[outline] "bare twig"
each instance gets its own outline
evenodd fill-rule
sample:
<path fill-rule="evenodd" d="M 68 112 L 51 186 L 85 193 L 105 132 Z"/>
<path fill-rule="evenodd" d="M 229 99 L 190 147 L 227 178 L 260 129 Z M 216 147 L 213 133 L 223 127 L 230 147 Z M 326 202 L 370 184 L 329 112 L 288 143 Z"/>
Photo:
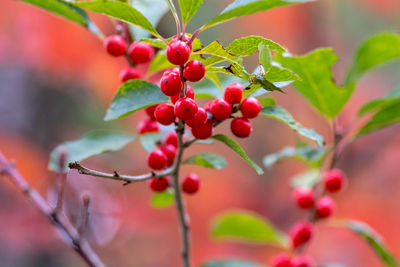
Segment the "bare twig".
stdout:
<path fill-rule="evenodd" d="M 82 196 L 82 205 L 81 212 L 77 226 L 78 231 L 81 236 L 83 235 L 86 229 L 88 220 L 89 218 L 89 210 L 90 200 L 90 196 L 88 193 L 84 193 Z"/>
<path fill-rule="evenodd" d="M 32 188 L 15 168 L 13 165 L 8 162 L 0 151 L 0 156 L 1 174 L 6 175 L 20 188 L 25 196 L 30 199 L 42 214 L 47 217 L 49 221 L 53 224 L 60 233 L 67 237 L 65 240 L 66 243 L 72 246 L 75 250 L 90 267 L 107 267 L 105 265 L 87 242 L 81 238 L 76 228 L 71 223 L 69 219 L 61 213 L 56 212 L 50 205 L 36 190 Z"/>
<path fill-rule="evenodd" d="M 58 213 L 62 212 L 63 204 L 64 193 L 67 176 L 67 173 L 63 172 L 66 166 L 67 155 L 67 151 L 65 149 L 61 149 L 59 154 L 58 163 L 58 168 L 56 180 L 57 188 L 56 187 L 57 193 L 56 212 Z"/>

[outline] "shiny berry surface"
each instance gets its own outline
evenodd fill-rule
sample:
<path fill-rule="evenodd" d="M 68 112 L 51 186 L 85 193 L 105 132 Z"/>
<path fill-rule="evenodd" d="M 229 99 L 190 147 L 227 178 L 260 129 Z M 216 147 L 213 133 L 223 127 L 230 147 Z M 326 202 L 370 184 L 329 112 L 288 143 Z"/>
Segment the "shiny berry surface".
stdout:
<path fill-rule="evenodd" d="M 200 181 L 197 175 L 195 174 L 190 174 L 184 178 L 182 182 L 182 191 L 188 194 L 193 194 L 197 192 L 199 190 L 200 186 Z"/>
<path fill-rule="evenodd" d="M 125 40 L 119 35 L 112 35 L 107 37 L 104 43 L 104 47 L 107 52 L 111 55 L 115 57 L 121 56 L 125 54 L 127 47 Z"/>
<path fill-rule="evenodd" d="M 185 66 L 183 72 L 183 74 L 186 79 L 187 80 L 191 82 L 197 82 L 201 80 L 204 76 L 206 71 L 205 68 L 205 66 L 200 61 L 196 60 L 190 60 Z"/>
<path fill-rule="evenodd" d="M 191 52 L 191 48 L 183 41 L 178 40 L 174 40 L 169 43 L 166 50 L 166 54 L 168 61 L 175 65 L 181 65 L 185 64 L 188 60 L 190 56 Z"/>
<path fill-rule="evenodd" d="M 252 131 L 252 127 L 250 122 L 248 119 L 244 118 L 234 118 L 231 122 L 231 130 L 234 135 L 240 138 L 244 138 L 249 136 Z"/>
<path fill-rule="evenodd" d="M 129 80 L 140 79 L 141 77 L 141 76 L 140 72 L 136 69 L 132 67 L 128 67 L 130 68 L 126 68 L 121 71 L 119 76 L 122 83 L 123 83 Z"/>
<path fill-rule="evenodd" d="M 148 166 L 151 168 L 155 170 L 161 170 L 165 168 L 167 164 L 167 156 L 163 153 L 161 149 L 154 149 L 150 154 L 149 153 L 147 158 Z"/>
<path fill-rule="evenodd" d="M 156 105 L 147 106 L 149 107 L 145 108 L 145 111 L 146 113 L 149 117 L 150 118 L 154 121 L 156 121 L 156 119 L 154 114 L 156 107 L 157 109 L 158 104 L 154 104 Z"/>
<path fill-rule="evenodd" d="M 178 73 L 173 72 L 169 72 L 168 74 L 162 76 L 162 77 L 160 81 L 160 86 L 161 90 L 165 95 L 169 96 L 173 96 L 179 94 L 182 89 L 182 82 L 181 78 Z"/>
<path fill-rule="evenodd" d="M 154 121 L 150 119 L 147 119 L 140 121 L 138 125 L 138 130 L 139 134 L 143 134 L 150 133 L 158 132 L 159 130 L 158 124 Z"/>
<path fill-rule="evenodd" d="M 186 124 L 191 127 L 199 127 L 204 126 L 208 118 L 207 113 L 204 109 L 205 108 L 199 107 L 196 113 L 192 119 L 186 120 Z"/>
<path fill-rule="evenodd" d="M 195 93 L 193 89 L 190 85 L 187 85 L 186 97 L 193 99 L 194 99 L 195 95 Z M 174 104 L 176 103 L 176 102 L 180 97 L 180 93 L 179 93 L 175 95 L 170 97 L 171 102 Z"/>
<path fill-rule="evenodd" d="M 311 223 L 305 221 L 303 222 L 299 222 L 294 225 L 290 232 L 290 235 L 293 247 L 296 248 L 306 243 L 311 239 L 313 230 L 313 227 Z"/>
<path fill-rule="evenodd" d="M 207 139 L 212 136 L 213 130 L 213 124 L 211 119 L 208 119 L 206 123 L 203 126 L 194 128 L 191 129 L 192 134 L 195 138 L 200 139 L 202 140 Z"/>
<path fill-rule="evenodd" d="M 146 43 L 142 42 L 137 42 L 139 43 L 133 43 L 129 48 L 129 49 L 128 53 L 130 58 L 134 63 L 139 64 L 147 63 L 151 61 L 154 55 L 154 50 L 152 46 Z"/>
<path fill-rule="evenodd" d="M 239 104 L 241 101 L 243 93 L 244 88 L 241 84 L 237 83 L 231 83 L 233 84 L 229 84 L 225 89 L 224 96 L 224 98 L 228 103 L 233 104 Z"/>
<path fill-rule="evenodd" d="M 166 145 L 170 144 L 176 147 L 177 149 L 178 145 L 178 139 L 177 135 L 175 131 L 172 131 L 168 133 L 164 138 L 162 143 L 164 144 L 162 145 Z"/>
<path fill-rule="evenodd" d="M 252 97 L 249 97 L 244 99 L 240 107 L 241 112 L 243 116 L 250 119 L 253 118 L 257 117 L 258 115 L 261 111 L 262 107 L 260 103 L 256 98 Z"/>
<path fill-rule="evenodd" d="M 223 99 L 215 99 L 211 104 L 210 109 L 213 116 L 215 118 L 218 120 L 224 120 L 228 118 L 229 118 L 232 113 L 232 109 L 230 104 L 226 101 Z"/>
<path fill-rule="evenodd" d="M 321 198 L 316 202 L 316 210 L 315 210 L 317 218 L 323 219 L 326 218 L 330 217 L 332 215 L 334 208 L 334 201 L 329 196 L 325 196 Z"/>
<path fill-rule="evenodd" d="M 326 190 L 332 193 L 335 193 L 341 191 L 344 186 L 345 182 L 345 175 L 341 170 L 337 169 L 333 169 L 329 171 L 324 175 L 323 180 L 324 186 Z"/>
<path fill-rule="evenodd" d="M 314 205 L 314 196 L 313 191 L 307 188 L 298 188 L 294 190 L 293 195 L 294 198 L 298 207 L 304 209 L 309 209 L 313 207 Z"/>
<path fill-rule="evenodd" d="M 167 167 L 169 167 L 173 165 L 177 152 L 177 147 L 171 144 L 166 144 L 168 145 L 161 146 L 161 148 L 160 148 L 167 157 Z"/>
<path fill-rule="evenodd" d="M 169 184 L 169 179 L 164 177 L 160 177 L 162 178 L 154 178 L 149 181 L 149 185 L 152 191 L 157 192 L 162 192 L 166 190 L 168 188 Z"/>
<path fill-rule="evenodd" d="M 157 121 L 158 122 L 163 125 L 169 125 L 175 121 L 176 117 L 174 111 L 174 106 L 171 104 L 167 103 L 158 104 L 154 112 L 154 115 Z"/>
<path fill-rule="evenodd" d="M 177 117 L 182 120 L 188 120 L 193 118 L 196 113 L 198 109 L 198 107 L 196 103 L 193 99 L 186 97 L 180 99 L 175 103 L 174 110 L 176 117 Z"/>

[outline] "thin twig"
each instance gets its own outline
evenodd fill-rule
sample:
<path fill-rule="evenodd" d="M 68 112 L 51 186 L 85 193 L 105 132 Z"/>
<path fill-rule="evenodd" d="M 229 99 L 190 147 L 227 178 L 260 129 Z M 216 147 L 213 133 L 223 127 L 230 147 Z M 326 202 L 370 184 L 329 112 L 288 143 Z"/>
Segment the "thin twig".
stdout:
<path fill-rule="evenodd" d="M 67 155 L 67 151 L 65 149 L 61 149 L 59 153 L 58 160 L 58 168 L 56 180 L 57 201 L 56 204 L 56 212 L 58 213 L 62 212 L 64 195 L 65 188 L 67 176 L 67 174 L 64 170 L 66 166 Z"/>
<path fill-rule="evenodd" d="M 203 29 L 201 28 L 197 30 L 193 33 L 193 34 L 191 38 L 188 43 L 189 47 L 190 46 L 201 32 Z"/>
<path fill-rule="evenodd" d="M 78 253 L 87 264 L 92 267 L 107 267 L 105 265 L 87 242 L 81 238 L 76 228 L 71 223 L 69 219 L 61 213 L 57 213 L 50 205 L 36 190 L 32 188 L 15 168 L 12 164 L 11 165 L 0 151 L 0 156 L 1 174 L 6 175 L 18 186 L 26 197 L 29 198 L 42 214 L 48 218 L 48 219 L 62 235 L 68 237 L 63 241 L 72 246 L 74 250 Z"/>
<path fill-rule="evenodd" d="M 81 212 L 77 227 L 78 231 L 81 236 L 83 235 L 86 229 L 88 220 L 89 218 L 89 210 L 90 200 L 90 196 L 88 193 L 84 193 L 82 196 L 82 205 Z"/>

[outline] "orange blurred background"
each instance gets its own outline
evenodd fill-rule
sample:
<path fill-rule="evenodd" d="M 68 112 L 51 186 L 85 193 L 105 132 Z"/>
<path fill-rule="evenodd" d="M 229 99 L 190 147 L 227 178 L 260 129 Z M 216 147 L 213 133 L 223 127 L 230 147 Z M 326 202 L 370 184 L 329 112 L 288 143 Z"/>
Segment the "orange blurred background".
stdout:
<path fill-rule="evenodd" d="M 9 0 L 2 0 L 0 4 L 0 150 L 9 158 L 15 159 L 18 168 L 28 181 L 45 196 L 52 200 L 51 189 L 55 175 L 47 170 L 50 151 L 60 142 L 77 138 L 92 129 L 109 128 L 135 133 L 137 123 L 144 114 L 114 122 L 103 122 L 104 113 L 119 85 L 118 72 L 126 64 L 123 59 L 116 59 L 107 55 L 97 37 L 80 27 L 21 2 Z M 197 172 L 202 180 L 202 189 L 198 195 L 186 197 L 192 225 L 193 258 L 196 266 L 208 259 L 233 257 L 252 260 L 264 264 L 279 250 L 266 246 L 244 245 L 213 240 L 208 231 L 213 217 L 221 211 L 232 208 L 243 208 L 255 211 L 268 218 L 278 227 L 286 231 L 296 221 L 304 216 L 293 204 L 289 185 L 290 177 L 304 170 L 304 165 L 288 159 L 259 177 L 237 156 L 232 154 L 225 146 L 196 145 L 188 153 L 213 150 L 225 156 L 229 166 L 221 171 L 205 169 L 200 167 L 184 167 L 184 173 Z M 71 218 L 77 218 L 79 194 L 89 189 L 93 199 L 88 237 L 108 266 L 180 266 L 179 252 L 180 248 L 176 214 L 173 207 L 163 210 L 155 210 L 149 206 L 150 191 L 145 183 L 123 187 L 121 183 L 85 176 L 72 172 L 68 176 L 67 211 Z M 260 35 L 278 42 L 297 55 L 322 46 L 333 46 L 340 59 L 334 69 L 337 80 L 341 80 L 358 44 L 367 37 L 380 31 L 398 31 L 400 2 L 396 0 L 325 0 L 273 10 L 238 19 L 202 33 L 200 37 L 204 45 L 218 38 L 225 46 L 235 38 L 250 35 Z M 336 217 L 357 219 L 366 222 L 381 234 L 390 250 L 400 259 L 400 182 L 399 178 L 400 138 L 398 125 L 367 136 L 347 147 L 338 165 L 350 177 L 350 184 L 347 191 L 337 196 Z M 46 266 L 85 266 L 71 249 L 62 243 L 49 224 L 8 180 L 0 180 L 0 265 L 5 267 Z M 318 264 L 339 263 L 351 267 L 370 267 L 383 266 L 367 245 L 351 233 L 320 223 L 308 252 Z M 239 141 L 251 157 L 260 164 L 264 156 L 285 146 L 295 144 L 297 136 L 284 124 L 265 118 L 257 118 L 251 138 Z M 360 106 L 371 98 L 383 96 L 398 83 L 399 64 L 395 63 L 370 73 L 362 79 L 354 96 L 340 116 L 338 125 L 345 127 L 351 122 Z M 85 165 L 102 170 L 118 169 L 123 173 L 146 173 L 145 152 L 135 141 L 120 152 L 102 155 L 88 161 Z M 284 94 L 274 93 L 278 103 L 290 111 L 304 125 L 318 131 L 330 142 L 332 138 L 328 124 L 289 86 Z M 205 1 L 189 30 L 193 30 L 226 6 L 229 0 Z M 171 15 L 166 15 L 158 29 L 163 36 L 173 35 L 175 27 Z M 97 15 L 93 18 L 106 34 L 114 33 L 113 24 L 106 18 Z M 256 57 L 252 57 L 245 62 L 250 70 L 256 66 Z M 225 124 L 218 132 L 229 132 Z"/>

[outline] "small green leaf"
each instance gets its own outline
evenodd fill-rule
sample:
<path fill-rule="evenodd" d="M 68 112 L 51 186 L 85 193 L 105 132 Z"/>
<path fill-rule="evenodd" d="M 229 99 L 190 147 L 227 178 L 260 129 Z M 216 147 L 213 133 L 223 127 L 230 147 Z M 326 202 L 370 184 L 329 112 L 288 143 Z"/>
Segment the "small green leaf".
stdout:
<path fill-rule="evenodd" d="M 262 115 L 276 119 L 282 121 L 295 131 L 299 133 L 301 135 L 310 139 L 314 141 L 319 145 L 322 146 L 324 143 L 323 137 L 313 130 L 314 129 L 305 128 L 298 122 L 296 122 L 292 116 L 284 109 L 282 107 L 276 106 L 267 106 L 262 109 L 261 114 Z"/>
<path fill-rule="evenodd" d="M 218 155 L 210 153 L 203 153 L 191 156 L 184 161 L 183 164 L 192 164 L 202 166 L 208 168 L 222 169 L 226 167 L 227 163 L 225 159 L 222 157 Z"/>
<path fill-rule="evenodd" d="M 259 36 L 248 36 L 246 37 L 240 38 L 233 41 L 226 49 L 226 50 L 235 55 L 244 57 L 256 53 L 259 48 L 259 44 L 267 45 L 270 50 L 273 50 L 278 52 L 282 52 L 286 51 L 286 49 L 277 43 Z"/>
<path fill-rule="evenodd" d="M 267 74 L 270 70 L 272 66 L 272 57 L 271 52 L 268 45 L 264 44 L 259 44 L 259 48 L 258 46 L 259 52 L 259 61 L 262 66 L 263 66 L 265 74 L 266 72 Z"/>
<path fill-rule="evenodd" d="M 162 37 L 156 30 L 147 18 L 140 12 L 136 9 L 125 3 L 118 1 L 114 1 L 94 0 L 96 1 L 77 2 L 73 4 L 78 7 L 98 13 L 103 14 L 108 16 L 128 23 L 133 24 L 147 31 L 162 40 Z"/>
<path fill-rule="evenodd" d="M 151 199 L 151 205 L 152 207 L 161 209 L 169 207 L 172 205 L 173 205 L 175 198 L 173 193 L 172 190 L 169 189 L 163 192 L 159 193 L 154 193 Z"/>
<path fill-rule="evenodd" d="M 274 99 L 271 97 L 259 97 L 258 100 L 263 108 L 264 107 L 275 105 L 276 103 L 275 99 Z"/>
<path fill-rule="evenodd" d="M 61 0 L 19 0 L 31 4 L 46 10 L 50 12 L 65 18 L 73 22 L 86 28 L 98 36 L 102 38 L 102 34 L 93 22 L 89 18 L 85 11 L 80 8 Z"/>
<path fill-rule="evenodd" d="M 204 64 L 206 66 L 214 64 L 220 62 L 219 58 L 220 58 L 229 62 L 241 65 L 240 64 L 235 56 L 226 50 L 218 41 L 215 41 L 198 51 L 194 52 L 193 51 L 193 55 L 210 55 L 215 56 L 215 57 L 213 57 L 208 58 Z M 216 58 L 217 56 L 217 58 L 217 60 L 212 60 Z"/>
<path fill-rule="evenodd" d="M 179 5 L 181 12 L 183 24 L 187 24 L 190 20 L 196 13 L 199 8 L 203 2 L 203 0 L 179 0 Z"/>
<path fill-rule="evenodd" d="M 153 59 L 150 64 L 150 66 L 148 72 L 149 75 L 154 74 L 154 73 L 159 71 L 164 70 L 171 67 L 175 67 L 176 66 L 169 62 L 166 56 L 164 51 L 160 51 Z"/>
<path fill-rule="evenodd" d="M 139 139 L 142 146 L 145 150 L 145 151 L 149 153 L 155 149 L 156 147 L 157 142 L 160 142 L 162 138 L 160 133 L 148 133 L 146 134 L 140 135 L 140 139 Z"/>
<path fill-rule="evenodd" d="M 235 0 L 219 14 L 219 15 L 203 26 L 203 30 L 227 21 L 238 17 L 253 14 L 261 11 L 265 11 L 274 8 L 282 6 L 290 5 L 310 1 L 308 0 Z"/>
<path fill-rule="evenodd" d="M 293 188 L 307 188 L 311 189 L 320 181 L 322 177 L 321 173 L 319 169 L 310 169 L 306 171 L 295 176 L 291 179 L 291 184 Z"/>
<path fill-rule="evenodd" d="M 240 145 L 233 140 L 226 136 L 221 134 L 218 134 L 211 137 L 212 138 L 221 142 L 225 144 L 231 148 L 234 151 L 251 166 L 252 166 L 255 171 L 260 175 L 264 173 L 263 169 L 249 158 L 245 152 L 240 146 Z"/>
<path fill-rule="evenodd" d="M 335 225 L 342 227 L 348 228 L 366 241 L 376 254 L 386 266 L 391 267 L 399 267 L 400 265 L 394 257 L 389 251 L 385 245 L 381 237 L 369 226 L 362 222 L 357 221 L 353 220 L 335 220 Z"/>
<path fill-rule="evenodd" d="M 355 84 L 361 77 L 364 73 L 373 68 L 382 64 L 400 57 L 400 35 L 393 33 L 381 33 L 376 35 L 362 43 L 358 50 L 356 54 L 352 65 L 348 71 L 347 76 L 345 80 L 345 85 Z"/>
<path fill-rule="evenodd" d="M 233 211 L 228 211 L 221 214 L 215 219 L 212 228 L 212 236 L 216 238 L 221 238 L 246 243 L 263 244 L 267 244 L 285 248 L 288 246 L 288 238 L 284 233 L 278 230 L 267 220 L 255 213 L 244 210 L 231 210 Z"/>
<path fill-rule="evenodd" d="M 200 266 L 203 267 L 266 267 L 262 265 L 261 265 L 251 262 L 241 260 L 230 259 L 226 260 L 216 260 L 207 262 Z"/>
<path fill-rule="evenodd" d="M 168 100 L 168 97 L 163 94 L 158 86 L 148 82 L 140 80 L 130 80 L 122 85 L 113 99 L 109 108 L 107 111 L 105 118 L 106 121 L 111 120 L 118 119 L 129 115 L 148 106 L 169 101 Z"/>
<path fill-rule="evenodd" d="M 135 138 L 132 136 L 120 133 L 102 130 L 99 130 L 88 133 L 79 139 L 72 141 L 65 142 L 59 145 L 51 152 L 50 156 L 49 169 L 56 171 L 58 171 L 58 162 L 59 156 L 61 151 L 66 151 L 67 155 L 66 163 L 77 161 L 81 161 L 93 156 L 110 151 L 115 151 L 121 149 Z M 62 171 L 67 172 L 67 167 Z"/>
<path fill-rule="evenodd" d="M 306 163 L 311 166 L 316 167 L 320 166 L 328 150 L 324 147 L 317 147 L 305 146 L 303 147 L 286 147 L 279 151 L 275 153 L 265 156 L 263 162 L 264 166 L 268 168 L 272 167 L 276 163 L 284 158 L 292 158 L 300 160 Z"/>

